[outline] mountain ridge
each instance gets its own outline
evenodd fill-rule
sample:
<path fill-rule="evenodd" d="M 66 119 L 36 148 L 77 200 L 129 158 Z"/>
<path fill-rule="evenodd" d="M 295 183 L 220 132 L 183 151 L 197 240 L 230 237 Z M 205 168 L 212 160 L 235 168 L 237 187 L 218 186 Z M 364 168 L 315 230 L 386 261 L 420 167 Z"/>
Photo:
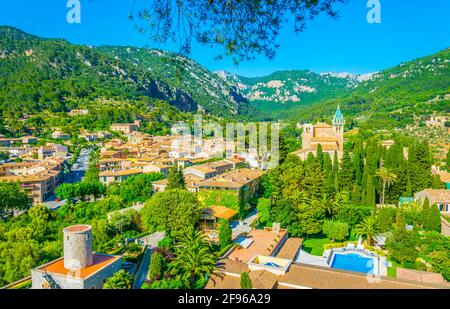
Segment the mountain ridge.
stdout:
<path fill-rule="evenodd" d="M 183 83 L 178 83 L 174 71 L 168 72 L 166 77 L 156 76 L 149 70 L 133 64 L 128 58 L 121 59 L 105 52 L 107 48 L 73 44 L 63 39 L 55 39 L 41 38 L 10 26 L 0 26 L 0 87 L 0 105 L 13 112 L 40 110 L 49 108 L 55 111 L 63 111 L 68 109 L 68 101 L 91 99 L 104 96 L 125 99 L 134 99 L 140 96 L 164 100 L 183 111 L 195 112 L 199 110 L 205 112 L 223 116 L 248 113 L 248 102 L 229 84 L 218 85 L 222 95 L 212 92 L 199 94 L 201 86 L 186 87 Z M 161 52 L 154 64 L 155 68 L 169 62 L 171 58 L 182 57 L 166 52 Z M 195 70 L 207 75 L 208 70 L 188 58 L 183 58 L 185 62 L 193 66 Z M 116 50 L 125 49 L 128 47 L 115 47 Z M 157 50 L 144 49 L 156 54 Z M 212 79 L 217 75 L 211 73 Z M 48 101 L 54 102 L 53 107 Z M 160 72 L 165 68 L 159 68 Z"/>

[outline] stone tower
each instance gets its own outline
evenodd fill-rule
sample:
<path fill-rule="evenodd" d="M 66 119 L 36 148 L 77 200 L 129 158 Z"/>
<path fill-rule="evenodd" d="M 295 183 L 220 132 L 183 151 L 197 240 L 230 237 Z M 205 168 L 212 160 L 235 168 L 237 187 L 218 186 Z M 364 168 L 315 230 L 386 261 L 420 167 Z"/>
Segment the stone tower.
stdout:
<path fill-rule="evenodd" d="M 338 149 L 339 151 L 343 151 L 344 137 L 344 129 L 345 121 L 342 113 L 338 104 L 332 123 L 333 127 L 333 131 L 337 140 L 338 144 Z"/>
<path fill-rule="evenodd" d="M 92 227 L 89 225 L 73 225 L 63 229 L 64 243 L 64 268 L 69 270 L 76 271 L 87 267 L 93 264 L 92 239 Z"/>
<path fill-rule="evenodd" d="M 308 148 L 314 135 L 314 129 L 312 124 L 304 124 L 303 127 L 302 136 L 301 134 L 302 140 L 302 148 Z"/>

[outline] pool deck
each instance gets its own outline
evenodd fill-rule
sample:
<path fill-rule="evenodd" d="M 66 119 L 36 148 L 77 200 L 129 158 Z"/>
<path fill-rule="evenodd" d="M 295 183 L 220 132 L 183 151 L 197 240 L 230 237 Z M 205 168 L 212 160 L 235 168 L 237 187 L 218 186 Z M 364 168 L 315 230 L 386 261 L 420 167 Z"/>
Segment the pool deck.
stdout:
<path fill-rule="evenodd" d="M 299 254 L 295 262 L 296 263 L 312 265 L 321 267 L 325 267 L 330 268 L 329 264 L 327 262 L 329 256 L 331 252 L 330 248 L 324 252 L 323 256 L 316 256 L 312 255 L 301 249 Z M 379 256 L 379 264 L 375 260 L 374 267 L 374 272 L 382 276 L 387 276 L 386 258 L 382 256 Z"/>

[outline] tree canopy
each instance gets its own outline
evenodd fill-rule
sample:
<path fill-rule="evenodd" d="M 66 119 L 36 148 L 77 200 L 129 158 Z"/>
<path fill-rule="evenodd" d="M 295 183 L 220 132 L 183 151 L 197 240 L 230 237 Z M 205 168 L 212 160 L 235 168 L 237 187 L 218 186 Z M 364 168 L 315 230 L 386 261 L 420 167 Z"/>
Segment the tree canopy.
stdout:
<path fill-rule="evenodd" d="M 270 59 L 274 58 L 278 45 L 277 40 L 282 26 L 292 21 L 294 32 L 300 32 L 304 30 L 307 23 L 323 12 L 333 17 L 337 16 L 334 6 L 338 2 L 345 2 L 341 0 L 286 0 L 264 1 L 255 0 L 245 1 L 210 1 L 186 0 L 180 1 L 164 0 L 148 1 L 144 9 L 130 13 L 129 18 L 134 21 L 139 32 L 144 33 L 153 41 L 162 44 L 173 41 L 178 42 L 180 52 L 186 54 L 190 53 L 192 45 L 197 42 L 202 45 L 219 47 L 220 53 L 217 57 L 232 56 L 235 62 L 252 59 L 256 56 L 263 55 Z"/>

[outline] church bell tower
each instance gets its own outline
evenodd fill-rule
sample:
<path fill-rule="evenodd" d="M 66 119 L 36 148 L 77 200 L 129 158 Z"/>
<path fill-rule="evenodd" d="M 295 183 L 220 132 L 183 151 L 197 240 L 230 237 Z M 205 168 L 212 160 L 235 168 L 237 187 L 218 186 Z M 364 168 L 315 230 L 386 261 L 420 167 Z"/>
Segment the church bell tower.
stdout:
<path fill-rule="evenodd" d="M 342 113 L 338 104 L 332 123 L 333 127 L 333 131 L 338 141 L 338 147 L 339 151 L 343 151 L 344 137 L 344 129 L 345 121 Z"/>

